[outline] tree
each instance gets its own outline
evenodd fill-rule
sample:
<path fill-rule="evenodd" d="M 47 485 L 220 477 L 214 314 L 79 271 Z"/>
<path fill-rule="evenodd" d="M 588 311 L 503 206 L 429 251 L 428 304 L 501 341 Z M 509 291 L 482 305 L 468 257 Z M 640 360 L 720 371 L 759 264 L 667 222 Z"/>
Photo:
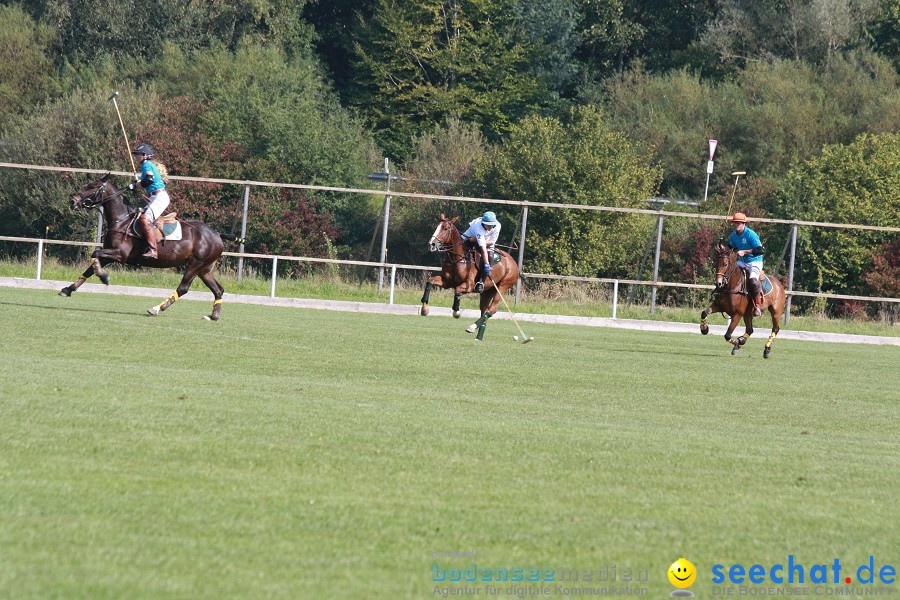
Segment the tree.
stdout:
<path fill-rule="evenodd" d="M 778 194 L 777 214 L 782 218 L 895 227 L 900 223 L 900 142 L 900 134 L 864 135 L 849 145 L 826 146 L 819 157 L 812 158 L 790 172 L 787 181 Z M 879 232 L 824 228 L 800 227 L 798 231 L 798 244 L 795 271 L 795 287 L 813 291 L 862 295 L 866 276 L 870 270 L 873 254 L 889 235 Z"/>
<path fill-rule="evenodd" d="M 371 20 L 359 22 L 356 38 L 354 67 L 356 86 L 350 98 L 373 126 L 380 146 L 392 157 L 403 161 L 410 153 L 412 139 L 452 113 L 481 127 L 485 134 L 495 139 L 513 121 L 534 106 L 537 90 L 533 78 L 521 76 L 528 71 L 531 52 L 516 14 L 514 0 L 379 0 Z"/>
<path fill-rule="evenodd" d="M 551 117 L 529 116 L 511 129 L 510 135 L 489 154 L 478 170 L 489 196 L 509 199 L 578 204 L 646 208 L 644 200 L 654 195 L 661 173 L 640 159 L 632 146 L 622 134 L 612 132 L 604 123 L 599 112 L 594 107 L 583 107 L 570 112 L 565 122 Z M 627 274 L 640 257 L 642 247 L 652 225 L 651 220 L 628 214 L 556 209 L 531 209 L 529 213 L 527 256 L 528 270 L 586 276 L 621 276 Z M 506 212 L 509 221 L 517 218 Z"/>
<path fill-rule="evenodd" d="M 50 55 L 55 40 L 53 32 L 49 26 L 37 23 L 17 6 L 0 6 L 0 128 L 10 115 L 25 113 L 30 111 L 32 106 L 43 100 L 55 86 L 54 78 L 50 74 L 52 63 Z"/>

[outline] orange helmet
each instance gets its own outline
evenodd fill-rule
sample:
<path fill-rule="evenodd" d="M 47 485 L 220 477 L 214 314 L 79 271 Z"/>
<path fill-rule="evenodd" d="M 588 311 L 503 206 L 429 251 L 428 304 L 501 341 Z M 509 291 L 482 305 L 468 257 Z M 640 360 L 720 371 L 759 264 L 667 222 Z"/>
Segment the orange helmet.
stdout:
<path fill-rule="evenodd" d="M 733 215 L 732 219 L 732 223 L 747 223 L 748 220 L 746 215 L 741 212 L 737 212 Z"/>

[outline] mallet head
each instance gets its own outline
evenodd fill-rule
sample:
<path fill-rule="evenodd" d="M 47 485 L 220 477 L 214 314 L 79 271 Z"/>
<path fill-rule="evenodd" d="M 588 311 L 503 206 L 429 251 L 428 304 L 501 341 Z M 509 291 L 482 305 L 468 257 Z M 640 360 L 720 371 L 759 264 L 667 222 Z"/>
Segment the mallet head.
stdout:
<path fill-rule="evenodd" d="M 117 97 L 119 92 L 115 91 L 108 97 L 108 101 L 110 101 Z"/>

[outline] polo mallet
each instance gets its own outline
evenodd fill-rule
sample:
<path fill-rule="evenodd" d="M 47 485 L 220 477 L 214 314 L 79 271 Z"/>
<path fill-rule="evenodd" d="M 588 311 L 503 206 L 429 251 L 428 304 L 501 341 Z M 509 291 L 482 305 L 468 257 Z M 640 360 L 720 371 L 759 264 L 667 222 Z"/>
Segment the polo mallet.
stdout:
<path fill-rule="evenodd" d="M 726 215 L 726 228 L 728 220 L 731 216 L 731 212 L 737 186 L 740 176 L 747 174 L 743 171 L 734 171 L 731 175 L 735 177 L 735 180 L 727 214 Z"/>
<path fill-rule="evenodd" d="M 118 92 L 116 91 L 111 94 L 111 96 L 107 99 L 113 103 L 119 120 L 126 144 L 126 148 L 132 167 L 132 172 L 136 174 L 138 172 L 135 165 L 133 158 L 130 152 L 131 148 L 120 112 L 117 104 L 116 97 L 118 96 Z"/>
<path fill-rule="evenodd" d="M 534 337 L 528 337 L 519 324 L 503 295 L 500 291 L 499 287 L 490 275 L 487 277 L 489 277 L 508 312 L 511 318 L 518 330 L 523 344 L 527 343 L 534 340 Z M 514 339 L 518 341 L 519 337 L 514 335 Z"/>

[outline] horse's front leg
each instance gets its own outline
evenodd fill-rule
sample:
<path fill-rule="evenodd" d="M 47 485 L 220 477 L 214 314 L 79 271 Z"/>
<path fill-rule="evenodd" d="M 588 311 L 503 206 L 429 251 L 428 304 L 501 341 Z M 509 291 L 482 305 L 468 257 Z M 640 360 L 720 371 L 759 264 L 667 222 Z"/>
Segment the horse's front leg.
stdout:
<path fill-rule="evenodd" d="M 59 296 L 70 297 L 72 293 L 79 289 L 87 279 L 96 274 L 104 284 L 108 285 L 109 281 L 108 275 L 102 267 L 113 260 L 106 258 L 99 258 L 93 255 L 92 256 L 91 264 L 76 281 L 60 290 Z"/>
<path fill-rule="evenodd" d="M 443 279 L 441 275 L 437 275 L 428 279 L 425 284 L 423 296 L 421 300 L 422 304 L 420 312 L 421 316 L 427 316 L 429 313 L 429 308 L 428 304 L 430 300 L 430 296 L 431 292 L 434 287 L 443 288 Z"/>
<path fill-rule="evenodd" d="M 708 307 L 701 312 L 701 317 L 700 326 L 701 334 L 706 335 L 709 333 L 709 329 L 707 321 L 708 317 L 715 312 L 720 311 L 717 307 L 717 301 L 714 300 Z"/>

